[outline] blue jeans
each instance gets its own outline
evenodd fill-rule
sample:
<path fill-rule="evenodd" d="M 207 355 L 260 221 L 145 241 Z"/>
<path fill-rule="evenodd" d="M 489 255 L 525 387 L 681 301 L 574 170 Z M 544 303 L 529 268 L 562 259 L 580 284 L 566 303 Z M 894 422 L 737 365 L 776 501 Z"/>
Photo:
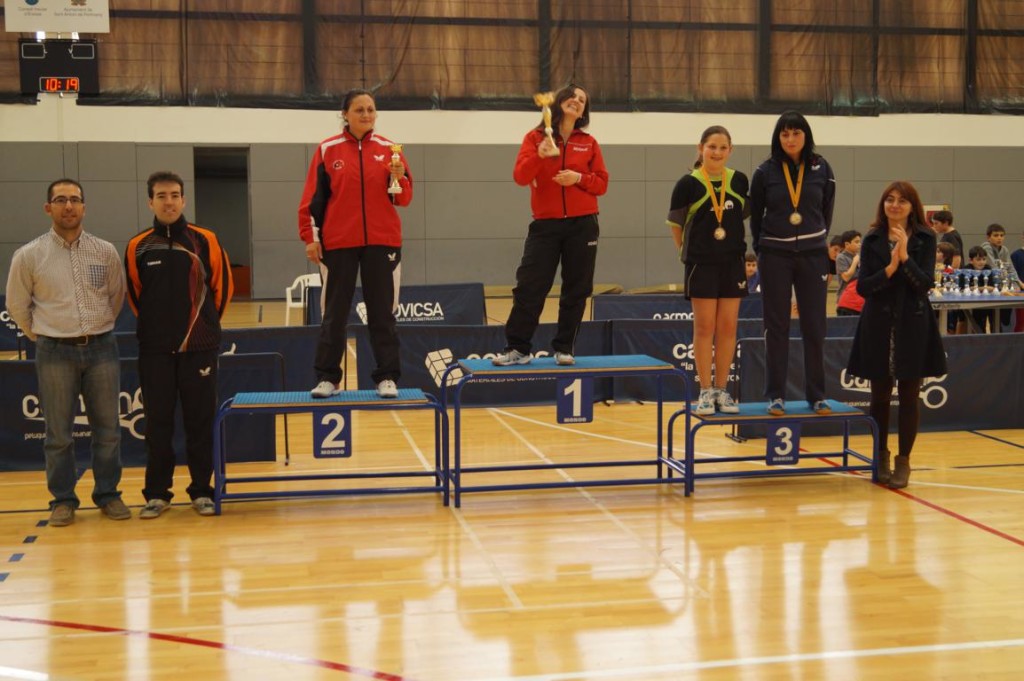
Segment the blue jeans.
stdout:
<path fill-rule="evenodd" d="M 99 507 L 122 495 L 118 490 L 122 469 L 120 454 L 121 437 L 119 419 L 120 363 L 116 341 L 111 332 L 80 346 L 64 344 L 47 337 L 38 337 L 36 363 L 40 403 L 45 421 L 45 435 L 44 450 L 48 488 L 53 497 L 50 507 L 62 504 L 77 508 L 80 502 L 75 492 L 77 478 L 73 424 L 81 421 L 79 395 L 91 430 L 91 456 L 95 484 L 91 499 Z"/>

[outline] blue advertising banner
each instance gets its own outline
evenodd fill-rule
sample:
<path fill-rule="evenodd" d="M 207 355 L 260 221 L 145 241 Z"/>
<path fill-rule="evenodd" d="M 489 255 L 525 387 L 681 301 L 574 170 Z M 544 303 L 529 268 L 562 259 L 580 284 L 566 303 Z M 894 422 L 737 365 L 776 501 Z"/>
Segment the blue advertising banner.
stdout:
<path fill-rule="evenodd" d="M 491 358 L 505 346 L 504 328 L 500 325 L 478 326 L 399 325 L 398 330 L 401 346 L 401 377 L 398 384 L 403 388 L 416 388 L 440 397 L 440 387 L 445 369 L 453 360 L 468 358 L 472 359 Z M 463 393 L 463 403 L 472 406 L 501 406 L 546 403 L 553 403 L 556 396 L 555 379 L 531 379 L 511 378 L 505 381 L 489 381 L 468 386 Z M 578 355 L 609 355 L 608 322 L 584 322 L 577 337 L 576 350 Z M 371 389 L 375 387 L 371 378 L 374 362 L 366 327 L 349 327 L 357 341 L 358 389 Z M 551 355 L 550 344 L 556 330 L 556 324 L 541 324 L 533 337 L 536 356 Z M 604 400 L 610 397 L 609 380 L 596 380 L 593 399 Z M 457 369 L 448 379 L 456 381 L 462 374 Z"/>
<path fill-rule="evenodd" d="M 19 349 L 18 339 L 21 334 L 20 330 L 11 318 L 6 307 L 6 295 L 0 295 L 0 351 L 15 351 Z"/>
<path fill-rule="evenodd" d="M 4 388 L 0 395 L 0 470 L 42 470 L 44 466 L 42 447 L 45 432 L 44 417 L 39 402 L 34 361 L 0 361 L 0 378 Z M 221 400 L 243 391 L 280 390 L 280 358 L 272 354 L 221 356 L 218 372 L 218 392 Z M 135 359 L 123 359 L 121 363 L 120 420 L 122 428 L 122 460 L 125 466 L 144 466 L 146 461 L 144 440 L 145 416 Z M 227 421 L 228 461 L 274 460 L 276 454 L 275 423 L 271 415 L 244 415 Z M 89 439 L 91 432 L 82 404 L 75 419 L 76 456 L 81 467 L 89 467 Z M 179 413 L 176 428 L 175 448 L 178 453 L 178 464 L 184 464 L 184 432 Z"/>
<path fill-rule="evenodd" d="M 402 286 L 399 291 L 399 304 L 396 317 L 399 324 L 477 325 L 487 324 L 483 283 L 448 284 Z M 306 324 L 319 325 L 322 319 L 320 311 L 321 286 L 307 289 Z M 361 288 L 356 288 L 348 322 L 351 325 L 366 325 L 366 312 Z"/>
<path fill-rule="evenodd" d="M 1014 334 L 951 336 L 943 338 L 949 370 L 948 375 L 924 379 L 920 396 L 920 430 L 927 431 L 1019 428 L 1024 407 L 1024 385 L 1020 380 L 1024 367 L 1024 343 Z M 867 411 L 870 403 L 870 382 L 847 374 L 846 366 L 852 344 L 851 338 L 829 338 L 825 343 L 826 393 L 828 397 Z M 741 340 L 741 401 L 764 401 L 763 392 L 765 349 L 763 339 Z M 802 398 L 804 378 L 801 341 L 791 340 L 787 397 L 794 400 Z M 809 422 L 801 435 L 835 434 L 840 431 Z M 763 428 L 748 427 L 739 429 L 743 436 L 762 436 Z M 893 392 L 890 425 L 895 430 L 897 397 Z"/>
<path fill-rule="evenodd" d="M 605 294 L 592 296 L 592 320 L 644 319 L 651 320 L 693 320 L 692 305 L 683 294 Z M 760 293 L 741 299 L 739 319 L 762 319 L 763 309 Z"/>

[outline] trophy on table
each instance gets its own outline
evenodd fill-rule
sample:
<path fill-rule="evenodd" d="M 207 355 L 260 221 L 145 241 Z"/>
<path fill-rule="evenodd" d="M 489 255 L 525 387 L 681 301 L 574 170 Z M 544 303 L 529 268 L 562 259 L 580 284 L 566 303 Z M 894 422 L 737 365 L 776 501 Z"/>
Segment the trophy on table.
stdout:
<path fill-rule="evenodd" d="M 553 139 L 552 116 L 550 106 L 554 103 L 555 99 L 553 92 L 546 92 L 542 93 L 538 93 L 534 95 L 534 102 L 541 108 L 543 120 L 545 125 L 545 133 L 554 148 L 558 149 Z"/>
<path fill-rule="evenodd" d="M 389 194 L 400 194 L 404 192 L 397 177 L 392 176 L 391 182 L 387 190 Z M 391 161 L 393 165 L 401 160 L 400 154 L 404 145 L 398 144 L 391 144 L 390 148 L 392 152 Z"/>

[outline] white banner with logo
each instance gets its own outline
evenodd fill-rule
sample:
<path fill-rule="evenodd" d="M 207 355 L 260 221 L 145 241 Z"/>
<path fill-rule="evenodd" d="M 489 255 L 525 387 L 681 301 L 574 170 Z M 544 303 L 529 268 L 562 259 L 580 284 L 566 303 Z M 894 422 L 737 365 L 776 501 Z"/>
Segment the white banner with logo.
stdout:
<path fill-rule="evenodd" d="M 4 7 L 6 32 L 34 33 L 40 31 L 56 33 L 109 33 L 109 0 L 7 0 Z"/>

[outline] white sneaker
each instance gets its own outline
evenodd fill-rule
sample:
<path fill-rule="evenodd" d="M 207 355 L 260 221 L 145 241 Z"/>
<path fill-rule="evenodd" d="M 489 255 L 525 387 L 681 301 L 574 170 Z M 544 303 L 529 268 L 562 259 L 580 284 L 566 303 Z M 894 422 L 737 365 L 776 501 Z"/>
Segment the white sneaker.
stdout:
<path fill-rule="evenodd" d="M 395 381 L 388 379 L 386 379 L 379 382 L 376 389 L 378 396 L 382 398 L 396 398 L 398 394 L 398 389 Z"/>
<path fill-rule="evenodd" d="M 215 506 L 213 500 L 208 497 L 199 497 L 192 500 L 191 504 L 194 511 L 201 516 L 211 516 L 215 515 Z"/>
<path fill-rule="evenodd" d="M 149 500 L 141 510 L 138 517 L 141 519 L 153 519 L 158 517 L 170 508 L 170 503 L 164 499 L 155 498 Z"/>
<path fill-rule="evenodd" d="M 554 357 L 557 365 L 566 366 L 570 366 L 575 364 L 575 359 L 573 355 L 569 353 L 563 352 L 555 352 Z"/>
<path fill-rule="evenodd" d="M 530 363 L 534 356 L 530 353 L 524 354 L 514 349 L 510 349 L 498 354 L 492 359 L 492 363 L 497 366 L 521 365 Z"/>
<path fill-rule="evenodd" d="M 337 395 L 340 391 L 337 384 L 327 381 L 320 381 L 310 392 L 311 397 L 316 398 L 325 398 Z"/>
<path fill-rule="evenodd" d="M 698 400 L 693 409 L 694 413 L 702 416 L 715 414 L 715 410 L 714 393 L 713 389 L 701 389 Z"/>
<path fill-rule="evenodd" d="M 727 390 L 723 389 L 715 389 L 715 394 L 714 401 L 718 411 L 722 413 L 731 414 L 738 414 L 740 409 L 738 404 Z"/>

